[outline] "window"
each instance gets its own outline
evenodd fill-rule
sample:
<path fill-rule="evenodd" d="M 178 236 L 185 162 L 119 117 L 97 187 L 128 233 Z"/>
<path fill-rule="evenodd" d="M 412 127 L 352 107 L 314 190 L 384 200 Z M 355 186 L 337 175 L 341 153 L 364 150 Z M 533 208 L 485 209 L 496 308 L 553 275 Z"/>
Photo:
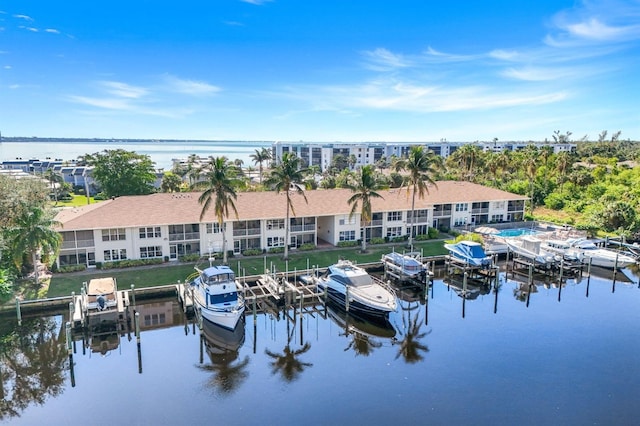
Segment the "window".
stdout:
<path fill-rule="evenodd" d="M 393 211 L 387 213 L 387 221 L 401 221 L 402 219 L 402 212 L 400 211 Z"/>
<path fill-rule="evenodd" d="M 144 259 L 149 258 L 153 258 L 162 257 L 162 247 L 160 246 L 152 246 L 148 247 L 141 247 L 140 250 L 140 258 Z"/>
<path fill-rule="evenodd" d="M 161 228 L 159 227 L 141 227 L 143 228 L 139 228 L 139 236 L 141 239 L 150 238 L 160 238 L 161 236 Z"/>
<path fill-rule="evenodd" d="M 355 239 L 355 230 L 351 230 L 349 231 L 340 231 L 339 236 L 339 241 L 354 241 Z"/>
<path fill-rule="evenodd" d="M 267 221 L 266 225 L 268 230 L 273 230 L 284 229 L 284 219 L 276 219 L 272 220 L 267 220 Z"/>
<path fill-rule="evenodd" d="M 402 235 L 402 227 L 388 227 L 386 233 L 387 231 L 386 236 L 389 237 L 397 237 Z"/>
<path fill-rule="evenodd" d="M 216 223 L 207 223 L 206 226 L 206 233 L 209 234 L 217 234 L 221 232 L 221 228 L 219 223 L 215 222 Z"/>
<path fill-rule="evenodd" d="M 123 228 L 115 228 L 113 229 L 103 229 L 102 232 L 102 241 L 112 241 L 125 240 L 126 238 L 125 229 Z"/>
<path fill-rule="evenodd" d="M 104 260 L 107 261 L 114 261 L 123 260 L 127 259 L 126 250 L 127 249 L 115 249 L 111 250 L 105 250 L 104 253 Z"/>
<path fill-rule="evenodd" d="M 503 210 L 505 207 L 505 201 L 497 201 L 493 203 L 493 207 L 494 209 L 498 209 Z"/>
<path fill-rule="evenodd" d="M 503 220 L 503 215 L 501 214 L 495 214 L 491 216 L 491 222 L 502 222 Z"/>
<path fill-rule="evenodd" d="M 166 314 L 164 313 L 160 313 L 158 314 L 149 314 L 144 316 L 144 323 L 146 327 L 152 326 L 155 325 L 165 324 L 166 322 Z"/>
<path fill-rule="evenodd" d="M 468 211 L 468 203 L 457 203 L 455 209 L 456 212 L 464 212 Z"/>
<path fill-rule="evenodd" d="M 343 216 L 343 217 L 339 219 L 339 225 L 343 226 L 344 225 L 354 225 L 356 222 L 355 215 L 350 216 L 352 217 L 347 216 Z"/>
<path fill-rule="evenodd" d="M 267 240 L 267 246 L 270 247 L 283 247 L 284 245 L 284 237 L 268 237 Z"/>

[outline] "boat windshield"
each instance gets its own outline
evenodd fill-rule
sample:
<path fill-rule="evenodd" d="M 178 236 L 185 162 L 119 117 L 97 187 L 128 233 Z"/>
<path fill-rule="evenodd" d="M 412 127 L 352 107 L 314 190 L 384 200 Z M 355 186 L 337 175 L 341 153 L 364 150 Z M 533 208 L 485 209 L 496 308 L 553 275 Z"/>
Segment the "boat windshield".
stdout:
<path fill-rule="evenodd" d="M 363 275 L 355 275 L 350 277 L 350 279 L 351 285 L 356 287 L 361 286 L 366 286 L 372 284 L 372 279 L 370 275 L 366 274 L 361 274 Z"/>
<path fill-rule="evenodd" d="M 236 302 L 238 298 L 237 291 L 232 292 L 220 294 L 211 294 L 210 297 L 210 304 L 220 304 L 227 303 Z"/>
<path fill-rule="evenodd" d="M 486 255 L 481 245 L 472 245 L 468 246 L 471 257 L 476 258 L 482 258 L 486 257 Z"/>
<path fill-rule="evenodd" d="M 223 273 L 224 274 L 219 274 L 207 276 L 206 279 L 206 284 L 209 285 L 227 282 L 233 280 L 234 278 L 233 274 Z"/>

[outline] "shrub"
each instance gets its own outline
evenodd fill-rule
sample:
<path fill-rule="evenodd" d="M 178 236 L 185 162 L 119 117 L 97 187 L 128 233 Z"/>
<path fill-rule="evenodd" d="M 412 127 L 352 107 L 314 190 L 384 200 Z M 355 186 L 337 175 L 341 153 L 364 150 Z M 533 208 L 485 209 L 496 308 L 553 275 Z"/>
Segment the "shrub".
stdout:
<path fill-rule="evenodd" d="M 316 249 L 316 245 L 311 243 L 305 243 L 307 244 L 302 244 L 299 249 L 299 250 L 304 251 L 311 251 L 315 249 Z"/>
<path fill-rule="evenodd" d="M 0 303 L 6 302 L 12 298 L 13 294 L 13 289 L 12 282 L 11 278 L 9 274 L 6 270 L 0 270 Z"/>
<path fill-rule="evenodd" d="M 408 236 L 406 235 L 402 236 L 399 236 L 391 238 L 390 237 L 390 241 L 395 243 L 396 242 L 403 242 L 408 240 Z"/>
<path fill-rule="evenodd" d="M 164 260 L 161 258 L 153 258 L 151 259 L 137 259 L 125 260 L 109 262 L 104 262 L 101 267 L 101 269 L 116 269 L 132 267 L 152 265 L 162 264 Z"/>
<path fill-rule="evenodd" d="M 386 242 L 384 238 L 380 237 L 376 237 L 371 239 L 370 244 L 374 245 L 379 244 L 383 244 Z"/>
<path fill-rule="evenodd" d="M 263 254 L 261 249 L 247 249 L 242 252 L 243 256 L 254 256 Z"/>
<path fill-rule="evenodd" d="M 86 265 L 65 265 L 67 266 L 62 266 L 58 268 L 55 272 L 62 273 L 66 273 L 82 271 L 86 270 Z"/>
<path fill-rule="evenodd" d="M 179 257 L 179 261 L 182 262 L 196 262 L 200 259 L 200 255 L 198 254 L 189 254 Z"/>
<path fill-rule="evenodd" d="M 439 237 L 439 232 L 436 228 L 430 227 L 428 229 L 428 235 L 429 239 L 435 239 Z"/>
<path fill-rule="evenodd" d="M 359 244 L 358 241 L 339 241 L 337 244 L 338 247 L 353 247 L 358 245 Z"/>
<path fill-rule="evenodd" d="M 284 247 L 273 247 L 268 250 L 269 253 L 284 253 Z"/>

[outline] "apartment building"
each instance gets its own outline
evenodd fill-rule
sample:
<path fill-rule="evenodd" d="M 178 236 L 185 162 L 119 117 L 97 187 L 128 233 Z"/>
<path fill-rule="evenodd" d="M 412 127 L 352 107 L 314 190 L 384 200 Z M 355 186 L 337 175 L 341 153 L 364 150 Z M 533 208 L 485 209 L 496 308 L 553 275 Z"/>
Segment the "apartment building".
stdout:
<path fill-rule="evenodd" d="M 287 207 L 285 194 L 270 191 L 239 193 L 235 204 L 239 215 L 227 218 L 223 227 L 219 226 L 212 209 L 200 220 L 201 206 L 198 202 L 199 193 L 159 193 L 142 196 L 125 196 L 77 208 L 62 209 L 55 218 L 61 225 L 58 230 L 64 239 L 58 259 L 58 265 L 83 264 L 91 268 L 98 262 L 105 262 L 132 259 L 160 258 L 173 261 L 186 254 L 202 254 L 221 251 L 226 238 L 226 249 L 237 255 L 248 249 L 267 250 L 285 245 L 285 222 Z M 352 195 L 351 190 L 341 189 L 306 191 L 307 203 L 300 194 L 291 194 L 296 215 L 290 216 L 288 245 L 293 249 L 305 244 L 337 245 L 342 241 L 354 241 L 379 237 L 395 238 L 408 235 L 414 226 L 415 235 L 426 234 L 429 227 L 445 229 L 473 224 L 519 221 L 523 220 L 526 197 L 468 182 L 441 181 L 435 186 L 430 186 L 428 194 L 422 199 L 416 196 L 415 215 L 412 219 L 411 196 L 403 188 L 380 191 L 383 199 L 372 199 L 372 222 L 367 224 L 361 222 L 359 213 L 350 216 L 351 207 L 347 201 Z"/>

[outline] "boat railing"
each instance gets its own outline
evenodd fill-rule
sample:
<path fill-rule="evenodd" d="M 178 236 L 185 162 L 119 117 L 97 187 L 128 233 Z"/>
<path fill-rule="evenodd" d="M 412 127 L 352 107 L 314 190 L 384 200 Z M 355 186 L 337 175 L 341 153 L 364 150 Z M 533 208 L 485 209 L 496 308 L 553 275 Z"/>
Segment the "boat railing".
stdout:
<path fill-rule="evenodd" d="M 378 284 L 386 290 L 390 292 L 395 298 L 396 296 L 396 292 L 394 288 L 389 284 L 383 280 L 379 278 L 372 276 L 373 281 L 377 284 Z"/>

